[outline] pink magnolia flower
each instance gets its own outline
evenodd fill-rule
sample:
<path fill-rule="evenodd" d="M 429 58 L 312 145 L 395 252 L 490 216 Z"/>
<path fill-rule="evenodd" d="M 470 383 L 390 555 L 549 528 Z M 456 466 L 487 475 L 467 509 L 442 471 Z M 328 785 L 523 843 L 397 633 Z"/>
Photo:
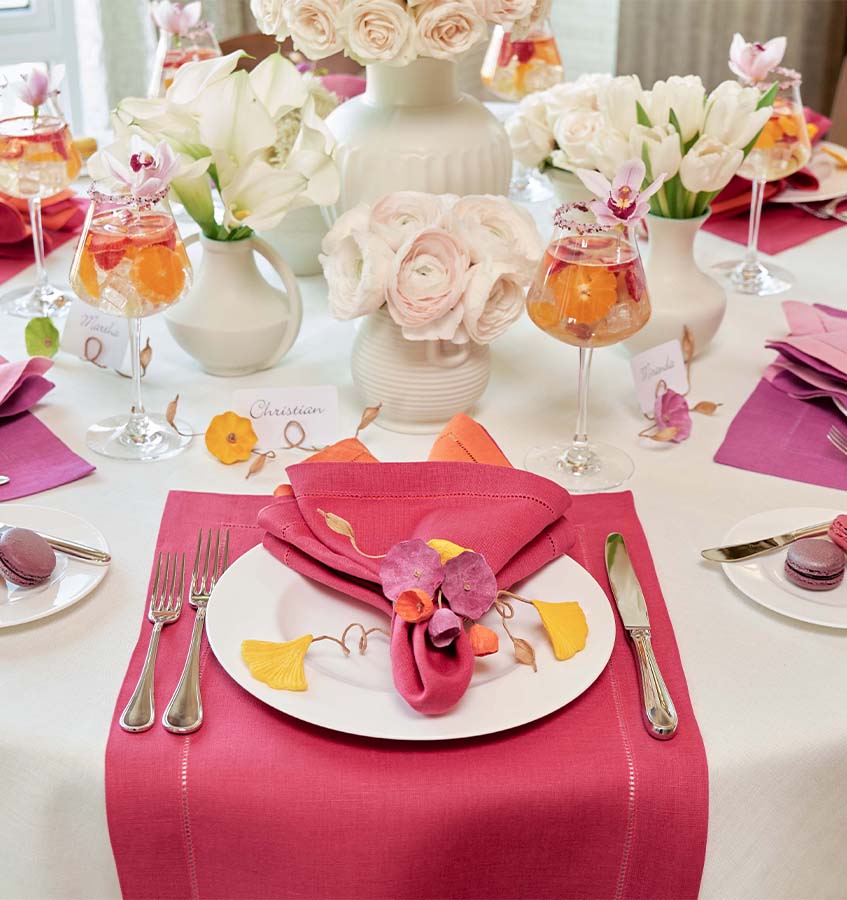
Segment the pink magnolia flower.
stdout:
<path fill-rule="evenodd" d="M 735 33 L 731 43 L 729 59 L 729 67 L 733 73 L 746 82 L 754 84 L 763 80 L 780 64 L 786 51 L 787 39 L 783 36 L 771 39 L 764 44 L 758 43 L 747 43 L 740 33 Z"/>
<path fill-rule="evenodd" d="M 185 4 L 169 2 L 171 0 L 158 0 L 152 4 L 151 13 L 156 24 L 161 30 L 170 34 L 180 36 L 184 35 L 198 24 L 202 15 L 202 6 L 200 0 Z"/>
<path fill-rule="evenodd" d="M 692 423 L 688 405 L 684 397 L 671 389 L 667 389 L 656 398 L 654 409 L 656 425 L 660 430 L 667 428 L 676 428 L 677 432 L 671 440 L 677 444 L 689 438 L 692 428 Z"/>
<path fill-rule="evenodd" d="M 45 70 L 39 67 L 34 67 L 29 74 L 22 76 L 22 82 L 17 89 L 17 93 L 20 100 L 33 108 L 36 115 L 38 110 L 47 100 L 52 95 L 57 93 L 58 87 L 64 76 L 65 66 L 59 65 L 54 67 L 49 75 Z"/>
<path fill-rule="evenodd" d="M 652 184 L 642 190 L 641 186 L 646 175 L 646 165 L 639 159 L 633 159 L 624 163 L 617 172 L 611 184 L 603 175 L 595 171 L 578 168 L 575 173 L 586 187 L 601 199 L 590 202 L 589 207 L 596 217 L 598 224 L 611 227 L 623 224 L 634 224 L 645 216 L 649 209 L 648 199 L 660 189 L 666 177 L 662 173 Z"/>
<path fill-rule="evenodd" d="M 110 152 L 104 150 L 103 159 L 112 174 L 120 183 L 127 187 L 134 197 L 148 197 L 167 189 L 178 168 L 179 163 L 170 145 L 163 141 L 154 148 L 137 136 L 133 136 L 130 145 L 130 153 L 127 163 Z"/>

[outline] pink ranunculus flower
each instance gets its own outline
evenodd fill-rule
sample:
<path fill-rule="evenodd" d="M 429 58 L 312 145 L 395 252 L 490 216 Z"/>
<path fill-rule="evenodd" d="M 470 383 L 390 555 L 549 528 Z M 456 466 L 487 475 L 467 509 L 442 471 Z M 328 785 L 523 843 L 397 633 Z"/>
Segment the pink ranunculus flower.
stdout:
<path fill-rule="evenodd" d="M 787 38 L 783 36 L 774 38 L 763 44 L 757 42 L 751 43 L 746 42 L 741 34 L 735 32 L 731 44 L 729 58 L 729 69 L 740 78 L 749 83 L 754 84 L 761 82 L 781 63 L 787 47 Z"/>
<path fill-rule="evenodd" d="M 393 320 L 401 326 L 404 335 L 409 339 L 425 340 L 432 339 L 454 340 L 462 318 L 460 302 L 466 288 L 470 261 L 468 250 L 453 235 L 440 228 L 430 226 L 409 239 L 396 254 L 388 283 L 388 310 Z"/>
<path fill-rule="evenodd" d="M 54 66 L 49 75 L 43 68 L 36 66 L 26 75 L 21 76 L 21 82 L 17 87 L 18 98 L 24 103 L 32 107 L 35 115 L 51 95 L 57 93 L 58 87 L 64 76 L 65 70 L 63 65 Z"/>
<path fill-rule="evenodd" d="M 683 396 L 668 388 L 656 398 L 654 409 L 656 425 L 660 430 L 667 428 L 676 428 L 677 432 L 671 440 L 675 443 L 679 443 L 689 438 L 692 428 L 692 423 L 687 401 Z"/>
<path fill-rule="evenodd" d="M 413 191 L 402 191 L 384 196 L 373 206 L 370 216 L 370 226 L 374 233 L 379 235 L 395 252 L 411 237 L 426 228 L 441 224 L 444 214 L 443 201 L 431 194 Z"/>
<path fill-rule="evenodd" d="M 179 162 L 169 144 L 163 141 L 154 147 L 135 135 L 131 138 L 129 159 L 119 158 L 107 150 L 103 152 L 103 160 L 113 176 L 136 197 L 149 197 L 167 189 L 179 166 Z"/>
<path fill-rule="evenodd" d="M 598 224 L 605 226 L 612 226 L 624 224 L 634 224 L 645 216 L 649 209 L 648 199 L 660 189 L 666 177 L 662 173 L 652 184 L 642 190 L 642 186 L 646 173 L 646 166 L 641 159 L 632 159 L 623 164 L 610 184 L 602 174 L 594 171 L 579 169 L 575 172 L 585 186 L 601 199 L 591 202 L 589 207 L 596 217 Z"/>
<path fill-rule="evenodd" d="M 489 344 L 506 332 L 511 325 L 519 319 L 524 309 L 525 291 L 520 279 L 513 273 L 511 264 L 486 262 L 472 266 L 462 305 L 463 311 L 462 322 L 470 340 L 480 344 Z"/>
<path fill-rule="evenodd" d="M 163 31 L 173 35 L 181 36 L 186 34 L 199 23 L 202 15 L 202 5 L 200 0 L 185 4 L 170 2 L 170 0 L 158 0 L 151 5 L 151 14 L 157 26 Z"/>
<path fill-rule="evenodd" d="M 374 312 L 386 302 L 386 288 L 393 256 L 387 245 L 376 236 L 364 230 L 353 229 L 340 239 L 335 235 L 330 243 L 333 252 L 320 257 L 327 283 L 329 308 L 336 319 L 348 320 Z M 329 234 L 323 243 L 326 250 Z"/>

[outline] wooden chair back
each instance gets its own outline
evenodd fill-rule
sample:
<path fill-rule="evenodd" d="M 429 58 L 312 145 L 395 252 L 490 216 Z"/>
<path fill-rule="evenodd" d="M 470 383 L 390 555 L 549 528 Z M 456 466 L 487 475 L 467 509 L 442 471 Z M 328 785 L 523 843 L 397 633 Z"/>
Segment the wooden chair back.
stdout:
<path fill-rule="evenodd" d="M 827 138 L 842 145 L 847 145 L 847 57 L 844 58 L 837 86 L 831 115 L 832 125 Z"/>
<path fill-rule="evenodd" d="M 278 46 L 283 54 L 287 56 L 294 52 L 294 47 L 289 37 L 278 45 L 274 37 L 256 32 L 232 37 L 220 43 L 222 53 L 226 55 L 240 49 L 249 54 L 249 58 L 243 58 L 239 63 L 239 68 L 249 71 L 270 54 L 276 51 Z M 339 53 L 317 62 L 318 67 L 334 74 L 345 74 L 362 75 L 363 69 L 358 63 Z"/>

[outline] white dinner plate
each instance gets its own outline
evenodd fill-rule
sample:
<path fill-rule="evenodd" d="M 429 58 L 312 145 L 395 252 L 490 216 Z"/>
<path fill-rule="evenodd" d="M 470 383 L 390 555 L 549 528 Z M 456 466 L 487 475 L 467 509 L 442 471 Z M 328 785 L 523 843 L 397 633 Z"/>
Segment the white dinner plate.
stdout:
<path fill-rule="evenodd" d="M 836 628 L 847 628 L 847 580 L 831 591 L 809 591 L 788 582 L 784 572 L 785 559 L 788 551 L 787 547 L 741 562 L 723 564 L 724 571 L 731 582 L 754 601 L 773 611 L 806 623 Z M 729 545 L 769 537 L 833 519 L 845 510 L 821 508 L 784 508 L 756 514 L 738 523 L 725 535 L 722 545 Z"/>
<path fill-rule="evenodd" d="M 572 559 L 564 557 L 548 565 L 517 588 L 523 595 L 547 601 L 579 601 L 590 627 L 586 647 L 569 660 L 557 662 L 535 610 L 517 602 L 511 632 L 530 641 L 536 651 L 538 672 L 515 662 L 510 644 L 495 613 L 489 612 L 482 620 L 500 635 L 500 652 L 477 660 L 472 683 L 457 707 L 438 717 L 428 717 L 413 711 L 397 693 L 392 682 L 387 637 L 372 634 L 365 656 L 358 655 L 356 635 L 350 642 L 352 652 L 347 658 L 333 641 L 312 643 L 305 661 L 308 690 L 304 692 L 277 691 L 254 679 L 240 655 L 241 640 L 289 641 L 306 634 L 339 636 L 349 623 L 386 627 L 388 619 L 372 608 L 292 572 L 259 545 L 240 558 L 223 574 L 208 604 L 206 631 L 213 651 L 227 673 L 248 692 L 272 707 L 304 721 L 345 733 L 385 739 L 433 741 L 471 737 L 505 730 L 536 720 L 564 706 L 585 691 L 604 670 L 615 641 L 615 623 L 610 603 L 597 582 Z"/>
<path fill-rule="evenodd" d="M 818 189 L 813 191 L 788 188 L 770 201 L 776 203 L 811 203 L 824 201 L 847 195 L 847 168 L 839 167 L 835 159 L 822 151 L 821 147 L 827 147 L 847 158 L 847 148 L 831 142 L 824 141 L 816 146 L 808 167 L 819 180 Z"/>
<path fill-rule="evenodd" d="M 109 565 L 88 563 L 57 553 L 58 566 L 64 566 L 61 576 L 45 585 L 23 590 L 17 589 L 11 592 L 0 577 L 0 628 L 16 626 L 52 615 L 78 602 L 93 591 L 105 576 Z M 9 525 L 23 527 L 79 543 L 108 552 L 108 546 L 105 537 L 95 526 L 78 516 L 59 510 L 37 506 L 0 504 L 0 520 Z"/>

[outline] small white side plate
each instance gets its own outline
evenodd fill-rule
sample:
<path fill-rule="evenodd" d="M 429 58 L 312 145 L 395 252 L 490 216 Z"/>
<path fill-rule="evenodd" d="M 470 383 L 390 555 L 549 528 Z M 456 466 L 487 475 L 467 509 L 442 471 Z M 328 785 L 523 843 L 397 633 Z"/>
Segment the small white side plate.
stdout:
<path fill-rule="evenodd" d="M 818 189 L 813 191 L 788 188 L 770 201 L 776 203 L 808 203 L 821 202 L 847 195 L 847 168 L 839 167 L 835 159 L 822 151 L 821 147 L 827 147 L 843 156 L 847 157 L 847 148 L 832 142 L 823 141 L 815 148 L 808 167 L 819 180 Z"/>
<path fill-rule="evenodd" d="M 16 593 L 16 597 L 11 600 L 5 582 L 0 577 L 0 629 L 19 625 L 52 615 L 72 605 L 91 593 L 105 576 L 109 566 L 89 563 L 68 557 L 66 569 L 60 579 L 53 583 Z M 22 527 L 63 538 L 108 552 L 108 546 L 105 537 L 95 526 L 78 516 L 59 510 L 35 506 L 3 504 L 1 518 L 6 524 Z"/>
<path fill-rule="evenodd" d="M 788 546 L 779 550 L 741 562 L 723 564 L 724 573 L 736 587 L 754 601 L 773 611 L 806 623 L 836 628 L 847 628 L 847 579 L 831 591 L 810 591 L 797 586 L 787 580 L 784 569 Z M 833 519 L 845 510 L 821 508 L 785 508 L 756 514 L 736 524 L 724 537 L 722 545 L 736 544 L 784 533 L 805 526 Z"/>
<path fill-rule="evenodd" d="M 534 609 L 518 602 L 510 626 L 515 635 L 530 640 L 536 652 L 538 672 L 515 662 L 509 641 L 493 612 L 481 620 L 500 635 L 500 652 L 477 660 L 472 683 L 457 707 L 438 717 L 427 717 L 412 710 L 395 691 L 392 681 L 387 639 L 378 633 L 371 636 L 366 655 L 358 655 L 356 634 L 350 639 L 351 655 L 345 658 L 337 644 L 327 641 L 311 644 L 305 664 L 309 689 L 305 692 L 276 691 L 252 677 L 240 654 L 241 640 L 289 641 L 306 634 L 339 636 L 349 623 L 386 627 L 389 620 L 374 609 L 294 573 L 259 545 L 237 560 L 218 582 L 208 605 L 206 625 L 209 642 L 220 664 L 241 687 L 270 706 L 306 722 L 345 733 L 386 739 L 432 741 L 471 737 L 496 732 L 531 722 L 564 706 L 585 691 L 603 671 L 611 655 L 616 633 L 614 615 L 608 598 L 593 577 L 567 556 L 555 561 L 515 589 L 524 596 L 551 601 L 579 601 L 590 627 L 586 648 L 567 661 L 557 661 Z"/>

